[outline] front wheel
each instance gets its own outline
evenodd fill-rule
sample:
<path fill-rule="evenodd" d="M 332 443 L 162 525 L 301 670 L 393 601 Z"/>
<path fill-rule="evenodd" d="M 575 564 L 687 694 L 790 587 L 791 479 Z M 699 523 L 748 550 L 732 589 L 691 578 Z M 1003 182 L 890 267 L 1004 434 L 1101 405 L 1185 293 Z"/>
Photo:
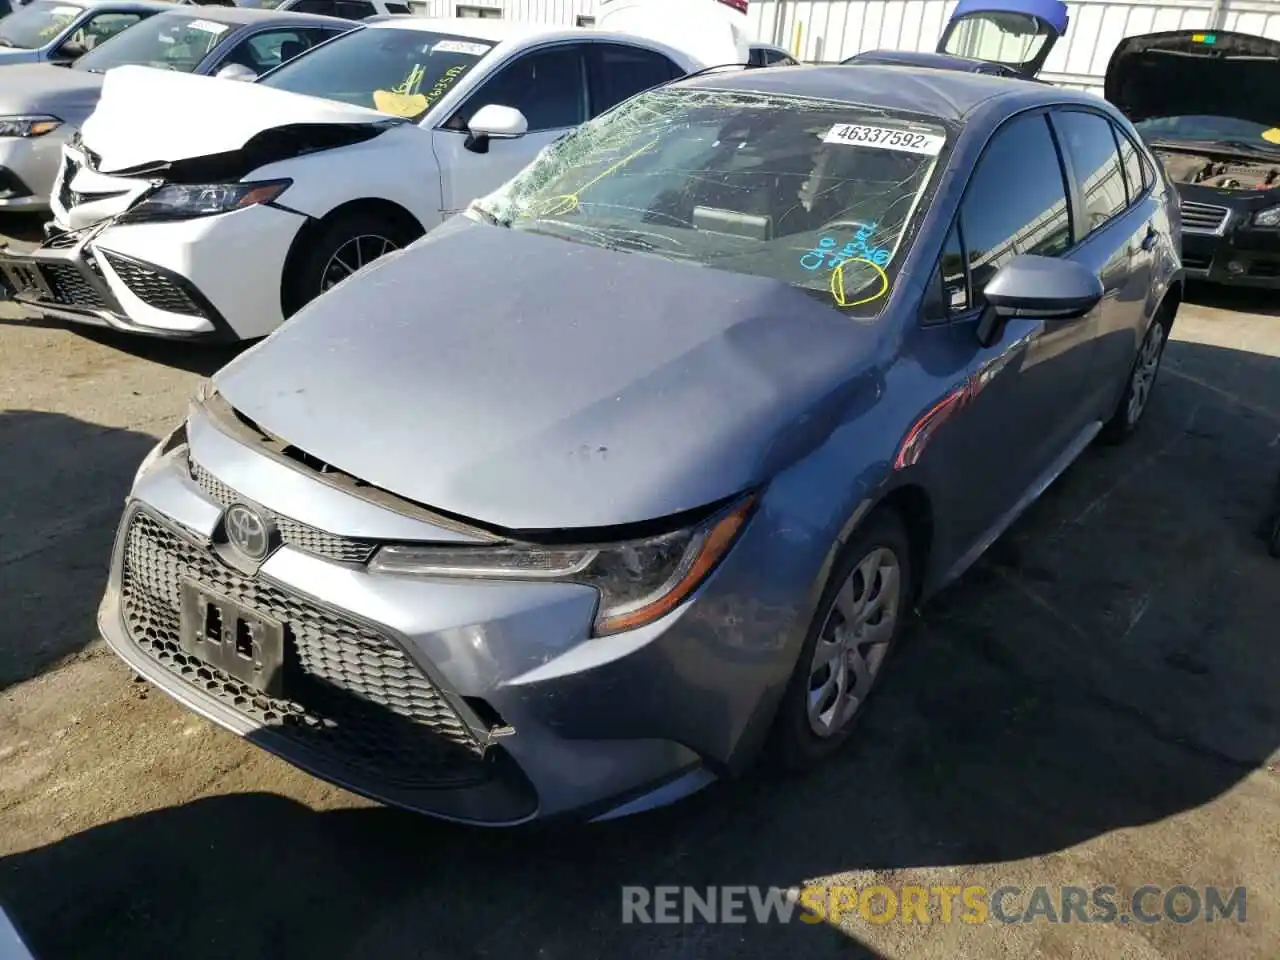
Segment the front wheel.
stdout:
<path fill-rule="evenodd" d="M 823 594 L 778 713 L 769 750 L 771 762 L 794 771 L 811 766 L 835 752 L 848 739 L 887 658 L 903 628 L 910 599 L 912 576 L 910 543 L 900 520 L 893 511 L 883 510 L 873 515 L 844 548 Z"/>
<path fill-rule="evenodd" d="M 284 305 L 289 316 L 316 297 L 383 256 L 407 245 L 423 233 L 420 229 L 409 229 L 405 223 L 371 213 L 356 212 L 322 223 L 315 234 L 308 239 L 299 259 L 292 266 L 284 289 Z"/>

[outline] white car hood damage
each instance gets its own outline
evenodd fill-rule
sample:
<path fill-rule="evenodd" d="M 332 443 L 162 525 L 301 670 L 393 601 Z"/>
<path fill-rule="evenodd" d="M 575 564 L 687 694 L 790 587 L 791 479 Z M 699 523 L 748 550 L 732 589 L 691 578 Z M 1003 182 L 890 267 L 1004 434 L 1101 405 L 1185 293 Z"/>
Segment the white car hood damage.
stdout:
<path fill-rule="evenodd" d="M 83 145 L 97 155 L 99 172 L 109 174 L 149 165 L 235 151 L 261 132 L 278 127 L 303 124 L 357 124 L 386 123 L 392 119 L 378 111 L 243 82 L 132 65 L 114 68 L 106 73 L 98 106 L 80 130 Z"/>

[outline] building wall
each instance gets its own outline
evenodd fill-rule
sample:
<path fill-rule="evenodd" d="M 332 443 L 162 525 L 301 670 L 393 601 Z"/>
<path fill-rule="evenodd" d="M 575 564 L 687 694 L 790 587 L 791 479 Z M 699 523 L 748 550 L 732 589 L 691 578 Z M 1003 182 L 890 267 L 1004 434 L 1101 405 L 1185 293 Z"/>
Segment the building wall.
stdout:
<path fill-rule="evenodd" d="M 1055 46 L 1042 75 L 1054 83 L 1100 91 L 1107 62 L 1120 38 L 1162 30 L 1189 29 L 1228 30 L 1280 38 L 1280 0 L 1076 0 L 1069 2 L 1070 24 L 1066 37 Z M 751 0 L 749 14 L 758 40 L 777 43 L 805 60 L 838 61 L 865 50 L 881 49 L 933 50 L 956 0 Z M 453 0 L 417 0 L 415 7 L 431 16 L 455 16 L 458 7 L 481 7 L 501 11 L 505 18 L 572 25 L 578 17 L 592 17 L 596 0 Z"/>

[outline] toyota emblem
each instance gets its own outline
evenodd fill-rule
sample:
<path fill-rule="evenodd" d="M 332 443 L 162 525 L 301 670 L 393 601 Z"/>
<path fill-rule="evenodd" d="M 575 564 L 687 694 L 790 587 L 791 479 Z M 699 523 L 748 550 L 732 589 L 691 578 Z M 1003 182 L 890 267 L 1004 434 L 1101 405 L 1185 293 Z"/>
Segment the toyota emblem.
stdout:
<path fill-rule="evenodd" d="M 247 558 L 256 561 L 264 560 L 270 549 L 271 531 L 267 521 L 254 509 L 242 503 L 235 503 L 228 508 L 224 516 L 224 526 L 227 539 L 232 546 Z"/>

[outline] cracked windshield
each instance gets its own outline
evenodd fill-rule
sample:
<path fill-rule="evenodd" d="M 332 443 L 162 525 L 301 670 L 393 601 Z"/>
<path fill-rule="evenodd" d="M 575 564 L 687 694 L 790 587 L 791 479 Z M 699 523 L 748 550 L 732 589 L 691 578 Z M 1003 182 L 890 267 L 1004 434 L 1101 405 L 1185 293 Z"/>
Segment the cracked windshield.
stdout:
<path fill-rule="evenodd" d="M 84 8 L 78 5 L 48 2 L 44 0 L 35 1 L 0 19 L 0 47 L 31 49 L 42 47 L 59 34 L 73 21 L 83 13 Z"/>
<path fill-rule="evenodd" d="M 771 96 L 668 89 L 644 94 L 567 135 L 506 186 L 473 204 L 470 215 L 513 229 L 553 235 L 563 239 L 782 280 L 840 307 L 878 311 L 892 283 L 893 265 L 901 260 L 904 231 L 920 205 L 946 137 L 941 124 L 840 103 Z"/>
<path fill-rule="evenodd" d="M 407 119 L 419 119 L 492 49 L 492 44 L 470 38 L 422 31 L 385 28 L 357 30 L 272 73 L 259 82 L 267 86 L 369 108 Z"/>

